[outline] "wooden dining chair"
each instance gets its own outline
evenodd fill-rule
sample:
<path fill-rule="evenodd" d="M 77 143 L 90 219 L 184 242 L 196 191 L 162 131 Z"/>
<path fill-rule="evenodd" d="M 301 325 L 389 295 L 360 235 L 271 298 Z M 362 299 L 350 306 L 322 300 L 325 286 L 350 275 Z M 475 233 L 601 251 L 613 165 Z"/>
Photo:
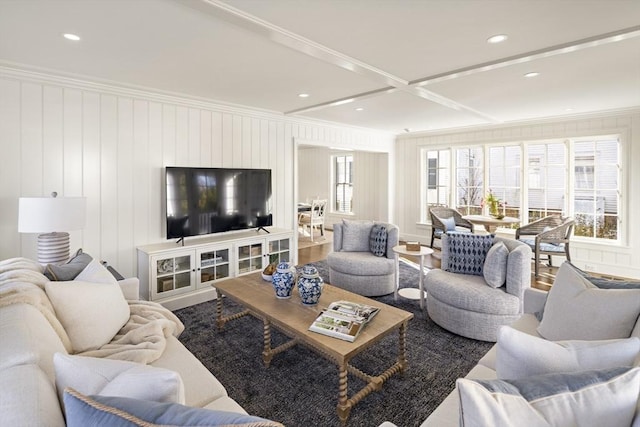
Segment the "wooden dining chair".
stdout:
<path fill-rule="evenodd" d="M 314 228 L 318 227 L 320 231 L 321 236 L 324 236 L 324 232 L 325 212 L 327 204 L 327 199 L 316 199 L 311 201 L 311 209 L 307 212 L 301 212 L 298 218 L 298 222 L 304 232 L 305 227 L 309 227 L 311 241 L 314 241 Z"/>

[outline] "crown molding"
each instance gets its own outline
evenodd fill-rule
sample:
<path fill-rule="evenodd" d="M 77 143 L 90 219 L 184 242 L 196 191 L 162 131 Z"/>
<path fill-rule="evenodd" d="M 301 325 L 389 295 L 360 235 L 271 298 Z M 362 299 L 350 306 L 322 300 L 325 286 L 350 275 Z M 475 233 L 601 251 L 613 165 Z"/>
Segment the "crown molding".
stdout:
<path fill-rule="evenodd" d="M 307 126 L 323 126 L 341 130 L 348 130 L 377 135 L 383 138 L 394 137 L 395 133 L 369 128 L 361 127 L 317 119 L 308 119 L 290 116 L 278 111 L 267 110 L 241 105 L 180 93 L 176 93 L 143 86 L 134 85 L 82 75 L 63 72 L 0 60 L 0 77 L 69 88 L 131 98 L 138 98 L 153 102 L 165 103 L 231 114 L 238 114 L 255 118 L 278 121 Z"/>

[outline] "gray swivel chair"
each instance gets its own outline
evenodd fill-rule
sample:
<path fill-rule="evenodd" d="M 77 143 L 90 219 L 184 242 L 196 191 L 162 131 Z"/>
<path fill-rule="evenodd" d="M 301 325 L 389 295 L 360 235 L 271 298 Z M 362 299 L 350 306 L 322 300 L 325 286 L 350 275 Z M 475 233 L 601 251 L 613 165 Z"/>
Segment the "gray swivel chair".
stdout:
<path fill-rule="evenodd" d="M 397 263 L 392 248 L 398 244 L 399 238 L 399 231 L 397 226 L 386 223 L 378 223 L 386 226 L 387 236 L 386 250 L 383 256 L 376 256 L 370 250 L 370 231 L 375 223 L 371 221 L 344 221 L 333 225 L 333 239 L 334 251 L 328 254 L 327 260 L 329 267 L 330 276 L 329 281 L 333 285 L 364 296 L 379 296 L 389 294 L 395 291 L 396 286 Z"/>

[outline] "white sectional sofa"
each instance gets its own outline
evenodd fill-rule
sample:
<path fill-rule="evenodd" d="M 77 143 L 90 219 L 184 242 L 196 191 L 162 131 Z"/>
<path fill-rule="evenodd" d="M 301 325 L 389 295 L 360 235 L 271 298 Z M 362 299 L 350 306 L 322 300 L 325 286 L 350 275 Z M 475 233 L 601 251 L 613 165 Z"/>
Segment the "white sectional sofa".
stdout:
<path fill-rule="evenodd" d="M 48 279 L 38 271 L 35 262 L 24 259 L 0 261 L 0 426 L 43 426 L 52 427 L 65 425 L 65 413 L 61 405 L 56 387 L 56 367 L 54 363 L 54 354 L 70 354 L 67 336 L 72 336 L 72 331 L 59 331 L 60 324 L 64 324 L 51 309 L 53 305 L 46 292 Z M 191 407 L 212 409 L 246 415 L 244 409 L 229 397 L 225 388 L 176 337 L 183 328 L 181 322 L 173 329 L 174 333 L 165 333 L 166 340 L 160 343 L 161 356 L 149 364 L 153 367 L 162 368 L 178 373 L 184 386 L 183 393 L 184 404 Z M 130 278 L 119 282 L 122 292 L 133 308 L 132 301 L 138 299 L 138 278 Z M 164 308 L 144 301 L 152 309 L 158 309 L 158 318 L 166 325 L 170 324 L 172 314 L 168 312 L 166 320 L 162 318 Z M 84 354 L 95 355 L 110 351 L 107 347 Z M 75 318 L 75 324 L 92 320 Z M 85 298 L 74 302 L 79 305 L 85 304 Z M 98 317 L 101 309 L 97 307 L 95 312 Z M 85 290 L 93 284 L 85 283 Z M 144 342 L 135 346 L 146 347 Z M 56 286 L 62 282 L 49 282 Z M 67 281 L 70 286 L 76 285 Z M 132 358 L 124 356 L 124 360 Z"/>
<path fill-rule="evenodd" d="M 507 393 L 486 393 L 480 405 L 483 411 L 475 412 L 461 408 L 461 383 L 466 389 L 470 382 L 457 381 L 457 386 L 420 426 L 427 427 L 534 425 L 556 426 L 571 425 L 589 426 L 616 425 L 640 427 L 639 401 L 640 393 L 640 281 L 614 282 L 589 276 L 567 262 L 561 266 L 551 293 L 531 288 L 524 290 L 524 314 L 510 326 L 503 326 L 496 343 L 465 378 L 473 380 L 490 380 L 485 383 L 497 383 L 496 379 L 517 380 Z M 626 408 L 616 406 L 625 400 L 620 390 L 600 390 L 592 396 L 579 395 L 572 404 L 570 415 L 564 414 L 559 405 L 551 404 L 553 422 L 544 424 L 545 409 L 528 407 L 527 401 L 518 395 L 517 405 L 510 401 L 509 408 L 501 407 L 516 391 L 518 387 L 533 381 L 549 384 L 567 372 L 577 378 L 587 372 L 610 372 L 613 368 L 621 370 L 628 369 L 625 387 L 631 388 Z M 522 412 L 531 411 L 520 419 L 520 414 L 505 422 L 505 417 L 513 416 L 513 408 L 519 405 Z M 561 421 L 561 415 L 584 417 L 580 420 Z M 521 337 L 517 344 L 507 343 L 515 334 Z M 624 420 L 616 424 L 612 414 L 619 414 Z M 394 427 L 393 423 L 387 421 L 379 427 Z M 555 398 L 554 394 L 544 397 L 549 401 Z M 551 339 L 542 338 L 541 331 Z M 535 420 L 528 418 L 534 412 Z M 603 416 L 608 421 L 604 422 L 599 416 Z"/>

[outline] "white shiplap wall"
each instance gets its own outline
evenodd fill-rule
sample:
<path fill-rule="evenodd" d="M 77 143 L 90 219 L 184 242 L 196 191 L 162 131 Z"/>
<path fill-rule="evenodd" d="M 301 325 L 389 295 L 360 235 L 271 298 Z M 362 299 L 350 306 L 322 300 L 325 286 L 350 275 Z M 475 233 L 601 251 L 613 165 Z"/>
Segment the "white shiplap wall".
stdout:
<path fill-rule="evenodd" d="M 625 225 L 623 241 L 621 245 L 602 244 L 593 244 L 576 241 L 571 246 L 572 261 L 580 267 L 603 273 L 631 277 L 640 277 L 640 223 L 635 219 L 640 211 L 640 168 L 636 167 L 640 162 L 640 111 L 634 110 L 629 112 L 593 115 L 582 118 L 539 122 L 534 124 L 487 127 L 474 131 L 455 131 L 417 136 L 402 136 L 397 139 L 395 154 L 397 158 L 398 172 L 396 176 L 396 199 L 398 203 L 395 213 L 403 238 L 417 240 L 428 244 L 431 232 L 428 225 L 420 223 L 419 157 L 421 148 L 426 146 L 437 147 L 453 147 L 463 145 L 471 145 L 599 135 L 621 134 L 622 147 L 622 166 L 626 173 L 626 181 L 622 183 L 623 201 L 620 213 Z"/>
<path fill-rule="evenodd" d="M 84 230 L 70 233 L 72 249 L 80 247 L 97 258 L 107 260 L 125 275 L 135 275 L 136 246 L 164 240 L 163 209 L 163 166 L 194 166 L 270 168 L 273 172 L 275 226 L 291 229 L 295 228 L 294 161 L 294 137 L 341 147 L 379 147 L 386 150 L 393 146 L 393 135 L 287 117 L 278 114 L 222 105 L 200 99 L 186 98 L 0 67 L 0 151 L 3 157 L 0 172 L 0 259 L 21 256 L 36 259 L 36 236 L 17 233 L 18 197 L 41 197 L 56 191 L 62 196 L 85 196 L 87 200 L 87 223 Z"/>

